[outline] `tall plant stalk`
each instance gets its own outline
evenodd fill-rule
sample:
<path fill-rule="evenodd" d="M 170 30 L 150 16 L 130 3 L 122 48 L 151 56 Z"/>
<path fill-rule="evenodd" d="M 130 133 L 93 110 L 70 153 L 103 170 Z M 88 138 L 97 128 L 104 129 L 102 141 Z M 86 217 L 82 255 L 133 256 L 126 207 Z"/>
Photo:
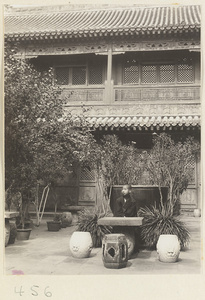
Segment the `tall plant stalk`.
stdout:
<path fill-rule="evenodd" d="M 175 206 L 179 198 L 183 191 L 187 188 L 190 177 L 190 170 L 188 166 L 194 158 L 198 155 L 199 151 L 199 143 L 192 138 L 188 138 L 182 142 L 176 142 L 167 134 L 163 133 L 154 137 L 153 141 L 154 145 L 150 152 L 151 152 L 152 161 L 150 163 L 150 158 L 148 155 L 144 158 L 147 160 L 146 166 L 148 171 L 151 176 L 152 182 L 158 185 L 160 196 L 160 204 L 162 212 L 165 212 L 170 215 L 173 215 Z M 161 186 L 168 186 L 168 197 L 167 202 L 165 207 L 163 203 L 161 190 Z"/>

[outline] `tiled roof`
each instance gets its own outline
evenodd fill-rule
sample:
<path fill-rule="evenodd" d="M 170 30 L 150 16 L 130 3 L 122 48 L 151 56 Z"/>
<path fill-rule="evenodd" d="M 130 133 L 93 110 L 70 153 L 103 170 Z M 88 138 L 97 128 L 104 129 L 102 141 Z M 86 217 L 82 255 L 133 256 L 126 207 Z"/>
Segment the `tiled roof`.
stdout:
<path fill-rule="evenodd" d="M 118 117 L 114 116 L 112 117 L 108 116 L 100 117 L 88 117 L 87 120 L 91 127 L 98 128 L 113 128 L 111 129 L 118 128 L 143 128 L 156 127 L 161 128 L 166 127 L 166 128 L 178 126 L 180 127 L 199 126 L 200 126 L 200 116 L 197 115 L 193 116 L 190 115 L 188 116 L 142 116 L 132 117 L 128 116 Z"/>
<path fill-rule="evenodd" d="M 163 7 L 137 7 L 97 9 L 63 11 L 53 12 L 46 12 L 45 10 L 41 12 L 25 13 L 11 13 L 5 16 L 5 34 L 11 36 L 9 37 L 26 39 L 33 38 L 33 39 L 45 37 L 45 38 L 68 37 L 78 37 L 132 34 L 142 34 L 146 32 L 149 32 L 153 34 L 159 34 L 163 32 L 167 32 L 171 33 L 186 30 L 190 31 L 199 30 L 200 26 L 200 20 L 201 14 L 199 5 L 182 6 L 176 5 Z"/>

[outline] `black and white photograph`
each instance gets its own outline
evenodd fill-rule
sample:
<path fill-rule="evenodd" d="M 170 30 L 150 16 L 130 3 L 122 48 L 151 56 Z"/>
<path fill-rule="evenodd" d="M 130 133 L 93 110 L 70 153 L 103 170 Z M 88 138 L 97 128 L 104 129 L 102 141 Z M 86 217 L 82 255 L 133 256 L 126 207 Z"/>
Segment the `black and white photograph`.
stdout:
<path fill-rule="evenodd" d="M 201 137 L 201 24 L 202 8 L 200 4 L 173 3 L 149 4 L 125 2 L 104 4 L 100 3 L 86 4 L 74 2 L 61 5 L 57 4 L 43 5 L 4 5 L 4 80 L 4 198 L 5 249 L 3 274 L 22 278 L 26 275 L 153 275 L 201 275 L 203 270 L 202 227 L 203 214 L 202 197 Z M 45 296 L 50 297 L 50 291 L 45 287 Z M 19 296 L 27 296 L 19 291 Z"/>

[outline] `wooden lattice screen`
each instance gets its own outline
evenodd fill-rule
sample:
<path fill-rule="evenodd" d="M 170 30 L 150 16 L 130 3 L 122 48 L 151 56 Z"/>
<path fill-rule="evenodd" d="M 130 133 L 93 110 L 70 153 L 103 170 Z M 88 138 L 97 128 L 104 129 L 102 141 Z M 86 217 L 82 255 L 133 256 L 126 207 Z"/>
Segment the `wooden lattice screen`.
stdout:
<path fill-rule="evenodd" d="M 81 169 L 80 177 L 80 181 L 86 181 L 95 182 L 95 173 L 94 171 L 87 168 L 83 168 L 85 169 Z"/>

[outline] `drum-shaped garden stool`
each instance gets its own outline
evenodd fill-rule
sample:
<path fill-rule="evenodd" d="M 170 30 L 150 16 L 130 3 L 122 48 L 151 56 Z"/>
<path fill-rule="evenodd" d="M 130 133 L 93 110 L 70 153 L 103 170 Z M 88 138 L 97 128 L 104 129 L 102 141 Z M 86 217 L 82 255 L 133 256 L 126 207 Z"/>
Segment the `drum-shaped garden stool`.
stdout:
<path fill-rule="evenodd" d="M 104 265 L 107 268 L 117 269 L 126 267 L 128 259 L 128 246 L 126 238 L 124 234 L 108 234 L 104 236 L 102 243 L 102 257 Z"/>

